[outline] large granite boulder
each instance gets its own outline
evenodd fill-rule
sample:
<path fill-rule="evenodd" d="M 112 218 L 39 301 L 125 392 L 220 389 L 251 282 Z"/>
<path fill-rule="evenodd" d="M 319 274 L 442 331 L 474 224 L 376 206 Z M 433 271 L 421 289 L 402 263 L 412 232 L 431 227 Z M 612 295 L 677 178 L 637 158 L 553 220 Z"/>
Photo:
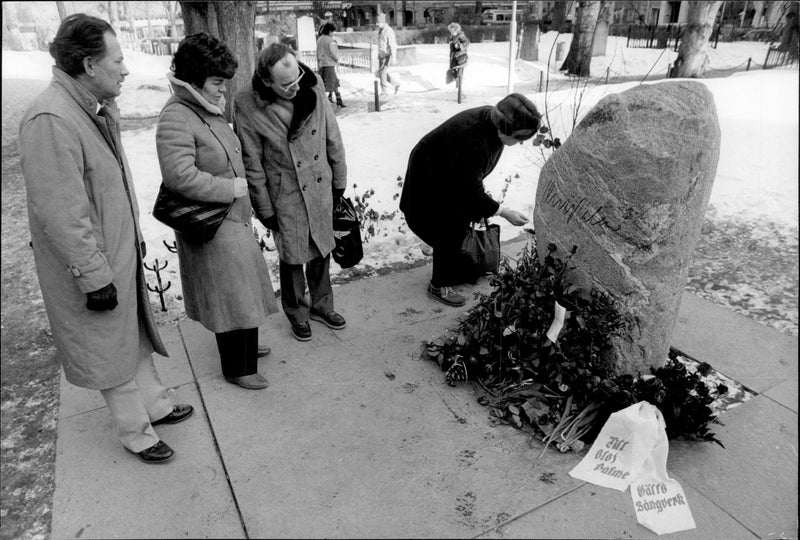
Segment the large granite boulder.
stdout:
<path fill-rule="evenodd" d="M 712 95 L 701 82 L 676 81 L 639 86 L 602 99 L 582 120 L 568 139 L 547 161 L 539 178 L 534 213 L 534 223 L 540 259 L 545 256 L 548 244 L 553 243 L 559 248 L 556 254 L 563 259 L 574 245 L 578 248 L 571 261 L 578 267 L 570 276 L 575 284 L 607 294 L 616 300 L 618 309 L 634 318 L 627 335 L 613 340 L 613 354 L 619 373 L 646 374 L 665 363 L 693 251 L 699 237 L 718 162 L 721 134 Z"/>

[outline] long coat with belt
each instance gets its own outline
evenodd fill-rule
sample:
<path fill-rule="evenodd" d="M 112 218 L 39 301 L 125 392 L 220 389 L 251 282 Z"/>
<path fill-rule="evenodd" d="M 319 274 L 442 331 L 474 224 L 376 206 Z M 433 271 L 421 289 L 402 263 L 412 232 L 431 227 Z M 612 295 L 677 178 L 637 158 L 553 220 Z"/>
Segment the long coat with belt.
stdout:
<path fill-rule="evenodd" d="M 485 190 L 483 181 L 497 165 L 504 146 L 491 119 L 492 106 L 481 106 L 458 113 L 424 136 L 412 150 L 410 155 L 399 207 L 405 216 L 410 228 L 425 241 L 430 243 L 429 236 L 435 238 L 446 232 L 465 230 L 469 222 L 492 216 L 497 212 L 499 205 Z"/>
<path fill-rule="evenodd" d="M 139 361 L 154 351 L 167 356 L 152 315 L 142 268 L 141 233 L 138 222 L 138 207 L 129 167 L 121 144 L 119 114 L 113 99 L 105 103 L 105 116 L 97 116 L 97 99 L 65 72 L 54 66 L 52 81 L 46 90 L 34 100 L 21 121 L 19 141 L 22 169 L 26 184 L 30 230 L 37 273 L 57 352 L 68 381 L 78 386 L 101 390 L 117 386 L 134 378 Z M 86 308 L 86 293 L 98 290 L 112 282 L 117 290 L 118 305 L 110 311 L 91 311 Z"/>
<path fill-rule="evenodd" d="M 222 109 L 209 103 L 185 82 L 168 75 L 174 92 L 160 112 L 156 135 L 157 152 L 164 185 L 172 191 L 192 200 L 211 202 L 233 202 L 232 207 L 213 239 L 201 244 L 188 243 L 176 232 L 176 240 L 186 315 L 216 333 L 257 327 L 265 322 L 268 315 L 277 312 L 277 305 L 267 266 L 251 228 L 251 205 L 247 196 L 234 199 L 233 177 L 245 178 L 240 143 L 222 114 Z"/>
<path fill-rule="evenodd" d="M 276 243 L 281 260 L 289 264 L 303 264 L 320 255 L 328 255 L 335 246 L 332 224 L 332 186 L 343 190 L 346 186 L 346 168 L 344 147 L 334 113 L 327 100 L 321 79 L 307 67 L 301 65 L 305 72 L 300 82 L 300 89 L 294 101 L 294 115 L 288 127 L 280 118 L 277 109 L 280 105 L 276 95 L 269 89 L 265 100 L 254 90 L 244 90 L 237 95 L 234 102 L 234 128 L 241 141 L 251 199 L 256 216 L 263 220 L 276 214 L 279 227 Z"/>

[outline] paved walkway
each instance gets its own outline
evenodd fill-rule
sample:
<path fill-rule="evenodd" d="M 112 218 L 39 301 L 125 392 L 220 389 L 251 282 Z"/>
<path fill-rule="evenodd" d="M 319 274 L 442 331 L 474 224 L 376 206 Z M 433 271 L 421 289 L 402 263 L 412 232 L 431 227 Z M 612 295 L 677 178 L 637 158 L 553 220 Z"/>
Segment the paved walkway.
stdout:
<path fill-rule="evenodd" d="M 62 380 L 52 527 L 52 538 L 474 537 L 585 538 L 648 538 L 656 536 L 637 523 L 629 494 L 592 486 L 567 475 L 582 456 L 550 450 L 537 462 L 542 445 L 508 426 L 493 427 L 469 386 L 448 387 L 436 363 L 420 359 L 421 342 L 452 326 L 463 311 L 442 306 L 424 295 L 430 265 L 381 277 L 357 281 L 335 288 L 337 310 L 347 317 L 348 327 L 338 333 L 312 321 L 314 340 L 303 344 L 291 338 L 287 319 L 278 313 L 261 330 L 261 340 L 274 351 L 259 366 L 272 385 L 266 391 L 247 391 L 226 383 L 221 377 L 213 334 L 188 319 L 162 330 L 171 357 L 157 357 L 157 364 L 176 401 L 194 404 L 198 413 L 184 423 L 156 428 L 178 455 L 164 466 L 144 466 L 119 446 L 110 416 L 99 393 L 75 387 Z M 726 449 L 710 443 L 672 442 L 667 470 L 682 483 L 698 527 L 670 538 L 797 538 L 798 408 L 797 340 L 687 293 L 684 297 L 673 345 L 760 394 L 723 415 L 715 431 Z M 518 243 L 503 247 L 513 256 L 523 244 Z"/>

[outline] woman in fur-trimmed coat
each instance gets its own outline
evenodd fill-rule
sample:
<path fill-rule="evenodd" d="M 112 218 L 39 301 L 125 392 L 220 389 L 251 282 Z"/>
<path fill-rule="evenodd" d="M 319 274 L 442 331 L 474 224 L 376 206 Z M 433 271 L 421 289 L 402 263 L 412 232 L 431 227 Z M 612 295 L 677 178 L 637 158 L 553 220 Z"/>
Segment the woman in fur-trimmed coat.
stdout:
<path fill-rule="evenodd" d="M 240 143 L 223 116 L 225 83 L 235 73 L 237 62 L 225 45 L 212 36 L 201 33 L 186 37 L 181 43 L 173 61 L 173 73 L 167 75 L 174 92 L 160 113 L 156 136 L 157 149 L 164 185 L 173 192 L 192 200 L 212 202 L 232 202 L 232 207 L 213 239 L 201 244 L 191 243 L 175 233 L 186 313 L 189 318 L 198 321 L 215 334 L 220 354 L 223 374 L 227 381 L 249 389 L 266 388 L 267 380 L 257 372 L 257 357 L 267 355 L 267 349 L 258 350 L 258 326 L 264 323 L 268 315 L 277 312 L 277 304 L 265 260 L 251 230 L 251 210 Z"/>

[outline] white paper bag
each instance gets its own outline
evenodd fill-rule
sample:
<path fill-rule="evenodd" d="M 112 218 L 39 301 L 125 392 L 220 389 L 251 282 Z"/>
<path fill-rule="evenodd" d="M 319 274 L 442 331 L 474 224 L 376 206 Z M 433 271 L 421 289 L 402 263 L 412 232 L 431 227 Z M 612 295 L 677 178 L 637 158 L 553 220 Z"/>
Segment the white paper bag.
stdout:
<path fill-rule="evenodd" d="M 605 487 L 624 491 L 629 485 L 638 522 L 659 535 L 696 528 L 684 493 L 679 483 L 669 478 L 666 469 L 668 446 L 664 420 L 659 410 L 648 402 L 639 402 L 611 415 L 586 456 L 570 473 L 572 477 Z"/>
<path fill-rule="evenodd" d="M 677 481 L 669 477 L 666 468 L 668 453 L 668 443 L 663 416 L 657 408 L 651 405 L 654 410 L 659 426 L 658 438 L 645 462 L 640 475 L 630 486 L 632 499 L 638 522 L 652 531 L 660 535 L 696 528 L 684 491 Z"/>
<path fill-rule="evenodd" d="M 588 453 L 580 463 L 569 473 L 572 477 L 601 486 L 623 491 L 638 477 L 648 455 L 658 439 L 658 424 L 652 411 L 654 407 L 646 402 L 639 402 L 611 415 L 603 427 Z"/>

